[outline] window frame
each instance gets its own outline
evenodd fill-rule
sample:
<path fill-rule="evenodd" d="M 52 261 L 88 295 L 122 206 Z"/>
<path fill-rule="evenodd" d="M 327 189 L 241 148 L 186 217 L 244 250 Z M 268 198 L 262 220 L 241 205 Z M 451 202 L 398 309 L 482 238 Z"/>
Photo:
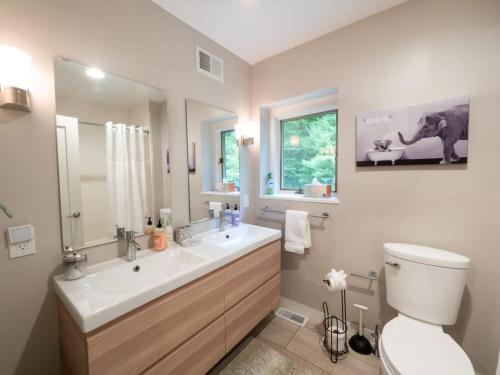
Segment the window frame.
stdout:
<path fill-rule="evenodd" d="M 225 140 L 224 135 L 227 133 L 235 132 L 235 131 L 234 127 L 233 129 L 221 130 L 220 133 L 220 141 L 221 145 L 220 148 L 221 156 L 219 160 L 221 164 L 221 180 L 225 178 L 226 178 L 226 174 L 225 149 Z"/>
<path fill-rule="evenodd" d="M 278 146 L 278 158 L 276 167 L 279 173 L 279 178 L 278 193 L 289 194 L 299 191 L 296 189 L 283 189 L 283 182 L 283 126 L 285 121 L 295 120 L 313 116 L 316 116 L 329 113 L 335 113 L 336 120 L 335 131 L 336 136 L 335 157 L 335 176 L 334 174 L 335 183 L 332 187 L 332 197 L 338 193 L 338 182 L 337 178 L 338 170 L 338 108 L 334 106 L 328 108 L 314 109 L 298 114 L 277 118 L 278 122 L 277 126 L 278 134 L 277 140 Z"/>
<path fill-rule="evenodd" d="M 224 134 L 234 132 L 236 136 L 236 130 L 233 126 L 233 128 L 228 128 L 222 129 L 218 131 L 219 135 L 219 139 L 220 145 L 219 149 L 220 155 L 218 162 L 221 164 L 220 175 L 220 182 L 226 178 L 226 162 L 224 157 L 225 153 L 225 147 Z M 241 171 L 238 167 L 238 183 L 236 186 L 236 191 L 240 191 L 240 184 L 241 186 L 240 175 Z M 238 165 L 240 168 L 240 161 L 239 146 L 238 149 Z"/>

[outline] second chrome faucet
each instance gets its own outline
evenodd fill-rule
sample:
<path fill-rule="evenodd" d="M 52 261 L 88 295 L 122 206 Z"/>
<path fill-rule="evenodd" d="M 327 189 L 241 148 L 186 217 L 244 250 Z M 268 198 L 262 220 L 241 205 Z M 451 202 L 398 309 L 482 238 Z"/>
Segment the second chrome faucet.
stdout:
<path fill-rule="evenodd" d="M 141 249 L 140 245 L 135 241 L 135 232 L 133 231 L 127 231 L 126 233 L 127 247 L 127 260 L 130 261 L 134 261 L 136 258 L 136 252 Z"/>

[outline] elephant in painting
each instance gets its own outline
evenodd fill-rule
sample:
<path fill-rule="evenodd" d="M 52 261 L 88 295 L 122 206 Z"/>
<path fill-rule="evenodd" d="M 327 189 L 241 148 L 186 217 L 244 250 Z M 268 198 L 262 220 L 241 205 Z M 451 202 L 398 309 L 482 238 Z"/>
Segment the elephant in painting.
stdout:
<path fill-rule="evenodd" d="M 458 140 L 468 140 L 469 110 L 469 104 L 460 104 L 443 111 L 423 114 L 418 123 L 418 129 L 410 140 L 406 140 L 400 132 L 397 132 L 401 143 L 405 145 L 411 145 L 424 138 L 437 137 L 441 139 L 443 147 L 443 160 L 439 163 L 446 164 L 459 160 L 460 158 L 455 152 L 454 145 Z"/>

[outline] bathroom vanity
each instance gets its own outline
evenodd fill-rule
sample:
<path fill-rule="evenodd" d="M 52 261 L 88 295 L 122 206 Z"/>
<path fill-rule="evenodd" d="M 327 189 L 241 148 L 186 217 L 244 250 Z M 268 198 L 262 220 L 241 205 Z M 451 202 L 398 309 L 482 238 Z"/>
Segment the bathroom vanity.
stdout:
<path fill-rule="evenodd" d="M 148 250 L 139 253 L 136 261 L 130 262 L 118 259 L 90 267 L 87 277 L 74 281 L 67 281 L 61 276 L 55 277 L 55 288 L 59 298 L 58 307 L 63 374 L 204 374 L 240 341 L 269 313 L 280 304 L 280 231 L 246 224 L 223 232 L 213 231 L 198 236 L 201 244 L 189 248 L 173 247 L 159 254 Z"/>

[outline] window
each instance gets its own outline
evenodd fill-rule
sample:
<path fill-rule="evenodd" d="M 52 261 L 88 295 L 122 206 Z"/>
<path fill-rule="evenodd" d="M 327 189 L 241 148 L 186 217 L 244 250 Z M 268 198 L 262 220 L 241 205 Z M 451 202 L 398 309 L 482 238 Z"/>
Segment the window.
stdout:
<path fill-rule="evenodd" d="M 296 190 L 303 189 L 304 184 L 309 184 L 315 177 L 320 183 L 332 185 L 332 192 L 336 192 L 336 154 L 337 132 L 337 111 L 334 110 L 292 118 L 280 120 L 281 139 L 280 143 L 281 151 L 280 190 Z"/>
<path fill-rule="evenodd" d="M 239 190 L 239 150 L 237 142 L 235 130 L 221 131 L 221 154 L 222 158 L 221 162 L 222 168 L 222 178 L 229 182 L 234 182 L 237 190 Z"/>

